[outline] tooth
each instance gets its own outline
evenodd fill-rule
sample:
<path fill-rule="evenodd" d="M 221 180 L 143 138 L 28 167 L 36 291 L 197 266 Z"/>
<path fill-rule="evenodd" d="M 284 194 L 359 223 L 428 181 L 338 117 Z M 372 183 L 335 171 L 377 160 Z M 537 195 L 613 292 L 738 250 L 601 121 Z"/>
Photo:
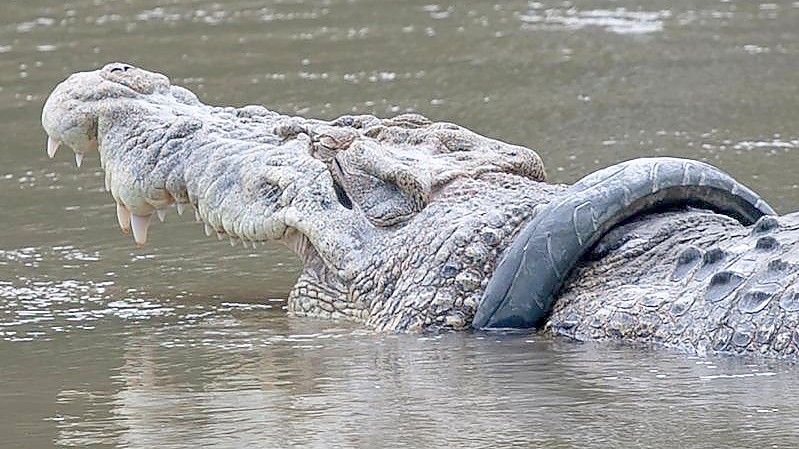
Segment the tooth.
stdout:
<path fill-rule="evenodd" d="M 163 222 L 165 221 L 167 212 L 166 209 L 158 209 L 156 211 L 159 219 L 162 223 Z"/>
<path fill-rule="evenodd" d="M 182 215 L 184 211 L 184 204 L 179 202 L 177 202 L 176 205 L 177 213 L 180 215 Z"/>
<path fill-rule="evenodd" d="M 223 239 L 224 233 L 220 232 L 217 232 L 216 234 L 219 241 L 221 241 Z"/>
<path fill-rule="evenodd" d="M 130 213 L 126 207 L 122 203 L 117 203 L 116 207 L 118 222 L 120 227 L 123 234 L 128 235 L 130 232 L 130 224 L 131 218 Z"/>
<path fill-rule="evenodd" d="M 229 239 L 231 247 L 235 247 L 236 245 L 236 239 L 234 237 L 230 237 Z"/>
<path fill-rule="evenodd" d="M 131 214 L 131 222 L 134 239 L 136 243 L 138 248 L 143 248 L 147 240 L 147 235 L 148 229 L 152 215 L 140 216 L 142 215 Z"/>
<path fill-rule="evenodd" d="M 204 229 L 206 236 L 210 236 L 209 237 L 212 235 L 213 229 L 208 223 L 204 223 Z"/>
<path fill-rule="evenodd" d="M 79 169 L 81 166 L 84 155 L 81 153 L 75 153 L 75 159 L 76 165 Z"/>
<path fill-rule="evenodd" d="M 48 136 L 47 145 L 47 153 L 50 158 L 54 157 L 58 149 L 61 144 L 61 142 L 52 138 Z"/>
<path fill-rule="evenodd" d="M 195 220 L 198 222 L 202 221 L 201 218 L 200 214 L 198 209 L 195 209 Z"/>

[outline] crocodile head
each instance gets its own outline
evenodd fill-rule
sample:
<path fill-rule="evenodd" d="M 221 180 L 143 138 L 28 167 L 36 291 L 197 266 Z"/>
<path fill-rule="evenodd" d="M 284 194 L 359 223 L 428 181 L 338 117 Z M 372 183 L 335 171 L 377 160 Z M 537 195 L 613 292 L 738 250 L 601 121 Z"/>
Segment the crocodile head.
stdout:
<path fill-rule="evenodd" d="M 48 135 L 48 153 L 52 158 L 61 143 L 73 148 L 79 165 L 84 154 L 97 150 L 106 173 L 106 185 L 117 205 L 117 218 L 124 233 L 132 231 L 136 244 L 145 245 L 152 214 L 162 215 L 168 206 L 193 207 L 206 232 L 248 245 L 269 240 L 281 240 L 299 256 L 305 266 L 288 300 L 293 314 L 356 320 L 385 331 L 468 326 L 500 254 L 539 205 L 564 187 L 546 184 L 541 158 L 532 150 L 490 139 L 449 123 L 436 123 L 413 113 L 382 120 L 372 116 L 343 116 L 329 122 L 282 115 L 259 106 L 219 107 L 204 105 L 187 89 L 172 85 L 166 76 L 117 62 L 94 71 L 75 73 L 56 87 L 43 108 L 42 123 Z"/>

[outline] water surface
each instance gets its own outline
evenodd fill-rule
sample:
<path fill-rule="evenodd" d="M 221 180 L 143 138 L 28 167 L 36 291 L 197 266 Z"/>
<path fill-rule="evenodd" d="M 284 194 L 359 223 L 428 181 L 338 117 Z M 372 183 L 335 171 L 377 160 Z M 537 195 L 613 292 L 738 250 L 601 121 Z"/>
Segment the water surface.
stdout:
<path fill-rule="evenodd" d="M 782 212 L 798 209 L 796 168 L 799 164 L 799 2 L 689 1 L 384 2 L 363 0 L 193 1 L 26 1 L 0 5 L 0 420 L 0 447 L 437 447 L 529 447 L 795 447 L 799 442 L 797 367 L 766 360 L 692 356 L 668 350 L 603 343 L 581 344 L 534 334 L 378 335 L 353 324 L 286 318 L 284 300 L 300 267 L 290 252 L 275 244 L 256 251 L 230 247 L 204 236 L 201 226 L 175 214 L 153 226 L 149 248 L 138 252 L 117 230 L 113 202 L 105 191 L 97 158 L 88 158 L 79 172 L 66 152 L 48 161 L 38 117 L 48 91 L 68 74 L 119 59 L 161 72 L 198 93 L 206 103 L 233 105 L 257 103 L 284 113 L 330 118 L 350 112 L 387 116 L 411 110 L 540 150 L 553 181 L 570 182 L 599 167 L 638 156 L 671 154 L 715 163 L 755 189 Z"/>

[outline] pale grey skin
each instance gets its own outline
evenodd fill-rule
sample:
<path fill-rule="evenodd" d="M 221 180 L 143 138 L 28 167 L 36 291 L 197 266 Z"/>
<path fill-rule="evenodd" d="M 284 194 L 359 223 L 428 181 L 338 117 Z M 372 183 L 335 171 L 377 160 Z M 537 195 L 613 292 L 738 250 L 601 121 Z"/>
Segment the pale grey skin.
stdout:
<path fill-rule="evenodd" d="M 370 116 L 345 116 L 330 122 L 281 115 L 259 106 L 225 108 L 203 105 L 189 90 L 171 85 L 167 77 L 117 62 L 99 70 L 74 74 L 55 89 L 44 106 L 42 121 L 50 140 L 49 153 L 62 141 L 80 155 L 98 149 L 109 189 L 117 202 L 120 224 L 126 232 L 131 213 L 136 243 L 144 245 L 150 216 L 172 204 L 193 206 L 210 230 L 245 243 L 281 239 L 303 261 L 304 269 L 288 299 L 290 312 L 296 315 L 353 320 L 379 330 L 404 331 L 468 328 L 499 256 L 537 207 L 563 192 L 566 186 L 546 184 L 542 160 L 533 150 L 496 141 L 448 123 L 434 123 L 414 113 L 383 120 Z M 614 338 L 682 347 L 692 351 L 757 351 L 784 357 L 797 351 L 799 314 L 797 238 L 799 234 L 799 215 L 771 218 L 747 229 L 728 217 L 695 209 L 646 217 L 611 232 L 594 250 L 595 259 L 578 267 L 558 299 L 546 330 L 580 339 Z"/>

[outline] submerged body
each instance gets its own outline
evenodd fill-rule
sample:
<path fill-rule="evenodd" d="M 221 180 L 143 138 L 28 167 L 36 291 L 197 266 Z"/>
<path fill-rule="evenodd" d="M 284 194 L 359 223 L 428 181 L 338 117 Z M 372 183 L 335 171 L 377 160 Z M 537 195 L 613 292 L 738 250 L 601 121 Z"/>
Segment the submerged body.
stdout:
<path fill-rule="evenodd" d="M 207 231 L 246 245 L 272 239 L 281 240 L 299 256 L 305 266 L 289 298 L 289 311 L 299 315 L 355 320 L 380 330 L 462 329 L 470 326 L 502 253 L 542 206 L 565 192 L 568 186 L 546 184 L 542 161 L 533 150 L 488 139 L 449 123 L 434 123 L 413 113 L 382 120 L 369 116 L 347 116 L 328 122 L 281 115 L 259 106 L 224 108 L 203 105 L 190 91 L 171 85 L 165 76 L 122 64 L 111 64 L 100 70 L 75 74 L 56 88 L 44 107 L 43 124 L 49 136 L 48 151 L 52 156 L 63 141 L 79 155 L 98 149 L 123 232 L 132 229 L 137 244 L 145 244 L 151 217 L 171 205 L 194 208 Z M 580 338 L 620 338 L 688 347 L 698 351 L 759 351 L 785 355 L 795 352 L 799 338 L 792 338 L 799 312 L 793 305 L 798 263 L 794 258 L 798 217 L 769 218 L 748 229 L 727 216 L 693 210 L 646 216 L 613 231 L 594 249 L 594 260 L 582 263 L 566 282 L 546 327 L 554 332 Z"/>

